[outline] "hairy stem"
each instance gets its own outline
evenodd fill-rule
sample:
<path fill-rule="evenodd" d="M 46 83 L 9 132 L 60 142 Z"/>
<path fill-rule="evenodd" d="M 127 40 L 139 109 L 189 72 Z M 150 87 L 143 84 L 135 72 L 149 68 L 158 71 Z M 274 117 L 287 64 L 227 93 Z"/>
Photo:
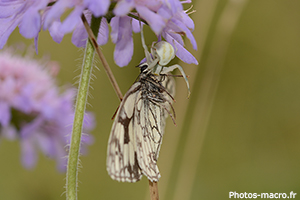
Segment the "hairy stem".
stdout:
<path fill-rule="evenodd" d="M 78 164 L 79 158 L 81 137 L 82 131 L 83 122 L 87 100 L 89 86 L 92 70 L 95 49 L 89 40 L 87 40 L 83 63 L 82 68 L 80 79 L 76 102 L 75 113 L 73 125 L 71 141 L 69 153 L 67 170 L 66 185 L 66 195 L 68 200 L 77 200 L 78 171 Z M 92 18 L 92 22 L 91 24 L 92 28 L 96 36 L 98 32 L 100 25 L 100 20 L 96 18 Z"/>

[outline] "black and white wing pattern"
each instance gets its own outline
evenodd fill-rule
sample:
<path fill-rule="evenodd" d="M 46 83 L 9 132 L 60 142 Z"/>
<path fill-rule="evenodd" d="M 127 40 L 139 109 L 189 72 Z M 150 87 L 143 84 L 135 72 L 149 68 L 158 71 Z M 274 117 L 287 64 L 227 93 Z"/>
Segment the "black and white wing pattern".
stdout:
<path fill-rule="evenodd" d="M 164 131 L 166 118 L 169 114 L 174 121 L 175 113 L 172 106 L 173 98 L 175 94 L 175 83 L 173 78 L 169 76 L 157 76 L 142 71 L 139 76 L 138 80 L 132 85 L 125 95 L 120 105 L 113 124 L 108 144 L 107 159 L 107 170 L 112 179 L 124 182 L 135 182 L 141 179 L 143 174 L 151 181 L 157 182 L 160 177 L 160 174 L 157 165 L 157 161 Z"/>

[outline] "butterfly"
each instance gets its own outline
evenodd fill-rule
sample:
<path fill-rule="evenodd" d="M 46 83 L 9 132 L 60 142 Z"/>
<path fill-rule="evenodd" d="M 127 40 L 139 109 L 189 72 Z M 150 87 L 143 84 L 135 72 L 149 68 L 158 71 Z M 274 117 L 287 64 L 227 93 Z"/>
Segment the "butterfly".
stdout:
<path fill-rule="evenodd" d="M 166 65 L 174 58 L 176 53 L 173 45 L 165 41 L 160 41 L 153 44 L 149 52 L 148 48 L 145 43 L 143 32 L 143 28 L 140 21 L 142 45 L 144 49 L 146 61 L 139 65 L 141 71 L 137 80 L 130 88 L 125 95 L 120 105 L 115 118 L 109 138 L 107 154 L 107 170 L 112 179 L 124 182 L 135 182 L 141 179 L 143 174 L 151 181 L 157 182 L 160 178 L 160 174 L 157 166 L 157 162 L 164 132 L 166 118 L 170 115 L 175 125 L 175 112 L 172 105 L 175 93 L 175 82 L 173 78 L 169 73 L 178 68 L 186 82 L 188 90 L 188 97 L 190 94 L 189 82 L 181 66 L 177 64 L 169 66 Z"/>
<path fill-rule="evenodd" d="M 175 113 L 172 104 L 174 100 L 175 90 L 175 82 L 173 76 L 163 75 L 154 75 L 147 70 L 148 64 L 144 63 L 139 65 L 141 72 L 135 83 L 130 88 L 125 95 L 116 114 L 109 139 L 107 153 L 107 170 L 112 179 L 124 182 L 135 182 L 141 179 L 143 174 L 151 181 L 157 182 L 161 176 L 158 169 L 157 162 L 164 132 L 166 118 L 170 115 L 175 124 Z"/>

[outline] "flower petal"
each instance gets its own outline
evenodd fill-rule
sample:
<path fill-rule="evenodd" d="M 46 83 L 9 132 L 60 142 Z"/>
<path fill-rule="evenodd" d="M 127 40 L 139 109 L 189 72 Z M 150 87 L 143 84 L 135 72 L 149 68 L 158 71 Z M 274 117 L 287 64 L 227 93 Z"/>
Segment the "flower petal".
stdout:
<path fill-rule="evenodd" d="M 167 20 L 171 19 L 173 15 L 172 11 L 168 6 L 163 4 L 158 10 L 157 13 L 165 19 Z"/>
<path fill-rule="evenodd" d="M 1 29 L 0 30 L 0 48 L 1 50 L 6 43 L 8 38 L 13 31 L 18 25 L 21 20 L 21 16 L 19 16 L 15 18 L 12 16 L 13 17 L 2 19 L 0 19 L 0 25 Z"/>
<path fill-rule="evenodd" d="M 121 67 L 126 66 L 130 61 L 132 57 L 133 53 L 133 42 L 132 35 L 131 18 L 126 16 L 124 17 L 120 17 L 119 20 L 119 27 L 118 31 L 116 44 L 114 52 L 114 59 L 117 65 L 119 65 Z"/>
<path fill-rule="evenodd" d="M 102 46 L 103 45 L 107 43 L 109 38 L 109 30 L 108 23 L 106 19 L 107 18 L 102 17 L 99 31 L 97 38 L 97 41 L 98 45 Z"/>
<path fill-rule="evenodd" d="M 8 125 L 10 126 L 4 127 L 2 127 L 2 129 L 0 133 L 7 139 L 10 140 L 16 140 L 14 139 L 18 138 L 18 134 L 16 128 L 12 126 Z"/>
<path fill-rule="evenodd" d="M 176 56 L 184 62 L 190 64 L 192 63 L 198 65 L 198 62 L 194 56 L 188 51 L 179 43 L 167 33 L 165 32 L 161 33 L 166 40 L 166 41 L 173 45 L 175 44 L 176 48 L 174 49 L 178 50 L 176 52 Z"/>
<path fill-rule="evenodd" d="M 83 23 L 79 23 L 81 24 L 78 24 L 73 32 L 72 37 L 72 43 L 77 47 L 84 47 L 86 45 L 86 41 L 88 37 L 88 35 L 83 25 Z"/>
<path fill-rule="evenodd" d="M 47 13 L 45 17 L 45 19 L 43 29 L 45 30 L 49 28 L 53 22 L 59 20 L 61 16 L 65 11 L 67 8 L 71 8 L 74 4 L 74 1 L 72 0 L 59 0 L 61 1 L 56 1 L 55 3 Z"/>
<path fill-rule="evenodd" d="M 116 16 L 124 16 L 128 14 L 134 7 L 134 0 L 120 0 L 116 5 L 113 11 Z"/>
<path fill-rule="evenodd" d="M 41 15 L 39 11 L 42 9 L 44 9 L 47 5 L 49 1 L 47 0 L 39 0 L 41 1 L 37 1 L 32 5 L 28 9 L 25 13 L 19 26 L 20 32 L 25 38 L 33 38 L 37 36 L 41 28 Z"/>
<path fill-rule="evenodd" d="M 156 35 L 159 35 L 162 31 L 164 27 L 165 29 L 166 23 L 166 22 L 164 18 L 158 14 L 155 13 L 150 10 L 146 7 L 142 6 L 136 6 L 136 9 L 142 18 L 146 20 L 149 25 Z"/>
<path fill-rule="evenodd" d="M 116 43 L 118 39 L 119 25 L 119 23 L 120 17 L 113 17 L 111 20 L 110 24 L 111 28 L 111 33 L 110 35 L 113 43 Z"/>
<path fill-rule="evenodd" d="M 25 125 L 21 128 L 20 133 L 21 139 L 25 139 L 28 138 L 34 134 L 38 129 L 39 127 L 40 129 L 41 125 L 44 121 L 45 120 L 41 117 L 38 117 L 31 122 Z"/>
<path fill-rule="evenodd" d="M 4 127 L 8 126 L 9 123 L 11 119 L 11 114 L 9 105 L 7 103 L 0 101 L 0 120 L 1 128 Z"/>
<path fill-rule="evenodd" d="M 1 1 L 0 4 L 0 18 L 16 17 L 14 15 L 18 14 L 20 11 L 26 7 L 26 4 L 27 2 L 23 0 L 17 0 L 13 1 Z"/>
<path fill-rule="evenodd" d="M 168 34 L 179 43 L 183 46 L 184 46 L 184 42 L 181 35 L 179 34 L 174 33 L 170 31 L 169 30 Z"/>
<path fill-rule="evenodd" d="M 72 42 L 75 46 L 80 47 L 85 47 L 87 38 L 88 38 L 88 35 L 85 28 L 83 23 L 78 23 L 73 32 L 72 38 Z M 92 13 L 89 11 L 83 11 L 84 14 L 90 26 L 91 17 Z"/>
<path fill-rule="evenodd" d="M 165 0 L 168 2 L 166 3 L 165 3 L 172 12 L 173 14 L 174 15 L 179 12 L 183 11 L 183 7 L 180 1 L 178 0 Z"/>
<path fill-rule="evenodd" d="M 60 43 L 62 41 L 64 34 L 60 31 L 59 31 L 61 24 L 61 22 L 59 21 L 53 21 L 53 22 L 49 28 L 50 29 L 48 29 L 51 36 L 55 42 Z"/>
<path fill-rule="evenodd" d="M 170 22 L 169 20 L 168 27 L 172 27 L 170 28 L 172 29 L 176 32 L 179 30 L 177 29 L 181 30 L 181 32 L 185 33 L 185 34 L 188 38 L 193 46 L 194 49 L 197 50 L 197 44 L 195 39 L 193 35 L 189 29 L 180 21 L 175 19 L 174 17 Z"/>
<path fill-rule="evenodd" d="M 35 145 L 34 145 L 32 140 L 28 139 L 24 139 L 22 140 L 21 141 L 21 150 L 22 154 L 21 158 L 23 166 L 26 168 L 32 168 L 36 165 L 37 159 L 37 153 L 35 149 L 34 150 Z"/>
<path fill-rule="evenodd" d="M 81 142 L 85 144 L 92 145 L 94 142 L 94 137 L 93 136 L 88 134 L 82 133 Z"/>
<path fill-rule="evenodd" d="M 53 141 L 54 137 L 52 137 L 52 138 L 47 135 L 43 133 L 38 133 L 40 134 L 35 134 L 33 137 L 35 138 L 37 145 L 42 152 L 48 157 L 53 158 L 55 154 L 55 147 Z"/>
<path fill-rule="evenodd" d="M 179 15 L 180 17 L 180 21 L 183 21 L 181 22 L 187 26 L 185 27 L 187 27 L 191 30 L 193 31 L 195 27 L 194 22 L 185 12 L 181 12 Z"/>
<path fill-rule="evenodd" d="M 102 16 L 106 14 L 108 10 L 110 4 L 110 0 L 84 0 L 85 6 L 86 7 L 91 11 L 92 11 L 93 15 L 96 17 Z"/>
<path fill-rule="evenodd" d="M 61 28 L 60 26 L 60 31 L 64 34 L 68 33 L 74 30 L 74 29 L 78 23 L 82 23 L 80 18 L 82 13 L 84 9 L 84 7 L 82 6 L 77 6 L 72 12 L 62 23 Z"/>
<path fill-rule="evenodd" d="M 140 26 L 140 21 L 135 19 L 132 19 L 132 28 L 134 33 L 139 33 L 141 31 Z M 144 24 L 142 21 L 141 23 L 142 27 Z"/>
<path fill-rule="evenodd" d="M 61 143 L 62 142 L 57 140 L 55 143 L 55 145 L 56 155 L 55 155 L 57 163 L 56 166 L 57 170 L 61 172 L 65 172 L 66 170 L 67 165 L 67 161 L 68 161 L 66 156 L 67 154 L 66 150 L 64 148 Z"/>

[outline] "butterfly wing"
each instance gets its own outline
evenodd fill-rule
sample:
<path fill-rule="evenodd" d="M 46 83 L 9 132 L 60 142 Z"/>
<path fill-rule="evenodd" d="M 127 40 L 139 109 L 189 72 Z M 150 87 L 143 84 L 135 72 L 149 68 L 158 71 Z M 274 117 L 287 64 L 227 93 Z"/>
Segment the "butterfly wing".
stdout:
<path fill-rule="evenodd" d="M 139 165 L 137 158 L 136 149 L 136 145 L 134 133 L 134 120 L 135 115 L 134 114 L 135 110 L 134 108 L 137 97 L 140 93 L 141 82 L 137 82 L 133 84 L 125 95 L 120 105 L 113 124 L 108 144 L 107 155 L 107 170 L 112 179 L 119 181 L 125 182 L 135 182 L 141 179 L 142 174 Z"/>
<path fill-rule="evenodd" d="M 160 97 L 155 97 L 156 94 L 150 93 L 154 99 L 145 98 L 145 95 L 139 94 L 137 97 L 137 101 L 135 110 L 135 128 L 134 132 L 136 137 L 137 157 L 138 162 L 142 172 L 149 180 L 157 182 L 160 177 L 159 169 L 158 171 L 157 161 L 161 145 L 164 132 L 165 124 L 166 119 L 170 112 L 171 104 L 173 100 L 169 95 L 175 95 L 175 83 L 173 77 L 166 77 L 162 84 L 169 93 L 168 95 L 166 91 L 161 91 L 158 95 Z"/>

